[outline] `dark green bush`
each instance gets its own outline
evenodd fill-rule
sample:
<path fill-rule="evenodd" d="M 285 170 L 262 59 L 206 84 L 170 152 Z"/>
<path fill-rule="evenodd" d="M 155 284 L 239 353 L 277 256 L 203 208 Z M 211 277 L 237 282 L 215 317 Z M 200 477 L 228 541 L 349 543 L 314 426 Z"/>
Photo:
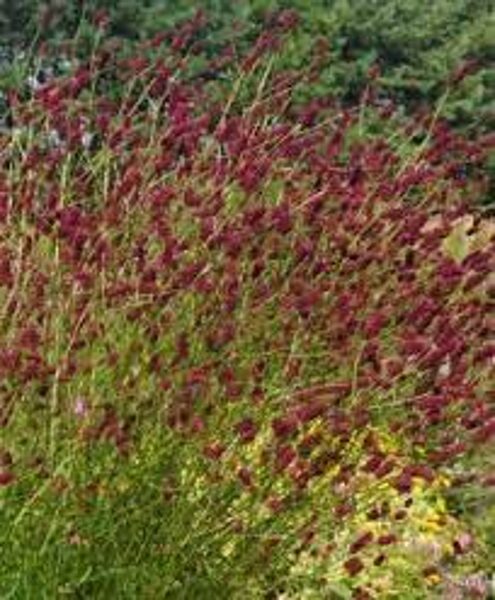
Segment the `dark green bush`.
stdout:
<path fill-rule="evenodd" d="M 281 9 L 295 9 L 301 14 L 301 25 L 283 59 L 288 66 L 296 67 L 308 60 L 308 53 L 318 35 L 329 42 L 330 59 L 324 69 L 321 86 L 350 102 L 359 98 L 368 69 L 375 64 L 380 65 L 382 86 L 387 93 L 407 108 L 438 100 L 452 71 L 466 60 L 476 60 L 478 71 L 453 90 L 445 108 L 445 116 L 464 127 L 489 128 L 493 125 L 494 78 L 491 70 L 495 56 L 495 16 L 487 0 L 415 0 L 407 3 L 402 0 L 317 0 L 310 3 L 302 0 L 254 0 L 237 4 L 221 0 L 209 0 L 200 3 L 211 21 L 209 38 L 204 41 L 203 50 L 208 54 L 216 52 L 221 44 L 236 36 L 247 45 L 253 41 L 260 23 L 269 12 Z M 154 0 L 50 0 L 44 3 L 34 0 L 2 1 L 0 5 L 0 34 L 4 42 L 22 46 L 41 40 L 73 36 L 83 21 L 97 10 L 107 11 L 110 18 L 110 34 L 124 38 L 145 38 L 190 16 L 199 7 L 198 3 L 192 0 L 165 2 Z M 233 30 L 235 20 L 251 24 L 238 33 Z"/>

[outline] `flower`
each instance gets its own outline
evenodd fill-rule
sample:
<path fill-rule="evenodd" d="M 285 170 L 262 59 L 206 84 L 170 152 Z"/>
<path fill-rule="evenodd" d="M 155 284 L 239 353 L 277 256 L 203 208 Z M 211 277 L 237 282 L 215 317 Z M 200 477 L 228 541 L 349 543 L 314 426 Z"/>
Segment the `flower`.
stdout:
<path fill-rule="evenodd" d="M 352 557 L 344 563 L 344 567 L 347 572 L 350 576 L 354 576 L 360 573 L 364 568 L 364 564 L 360 559 L 356 557 Z"/>
<path fill-rule="evenodd" d="M 361 550 L 372 542 L 374 537 L 372 532 L 367 532 L 363 534 L 352 543 L 349 550 L 351 554 L 355 554 Z"/>
<path fill-rule="evenodd" d="M 1 469 L 3 470 L 0 470 L 0 487 L 6 486 L 9 485 L 14 482 L 16 478 L 14 474 L 10 471 Z"/>
<path fill-rule="evenodd" d="M 257 427 L 253 419 L 249 418 L 245 418 L 235 425 L 235 429 L 243 443 L 248 443 L 254 440 L 256 436 L 257 431 Z"/>
<path fill-rule="evenodd" d="M 82 397 L 78 397 L 75 402 L 73 410 L 75 415 L 79 417 L 83 417 L 87 415 L 88 409 L 87 401 L 83 398 Z"/>

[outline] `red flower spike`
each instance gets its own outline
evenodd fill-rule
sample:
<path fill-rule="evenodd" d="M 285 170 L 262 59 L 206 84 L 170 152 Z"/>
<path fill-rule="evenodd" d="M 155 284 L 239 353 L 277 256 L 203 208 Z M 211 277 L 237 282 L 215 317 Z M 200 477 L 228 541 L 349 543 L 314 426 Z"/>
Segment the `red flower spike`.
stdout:
<path fill-rule="evenodd" d="M 14 474 L 12 472 L 5 470 L 0 470 L 0 487 L 8 486 L 14 482 L 16 478 Z"/>
<path fill-rule="evenodd" d="M 360 573 L 364 568 L 364 564 L 360 559 L 356 557 L 352 557 L 345 562 L 343 566 L 349 575 L 353 577 Z"/>
<path fill-rule="evenodd" d="M 495 472 L 493 475 L 489 475 L 484 477 L 482 481 L 482 485 L 485 487 L 495 487 Z"/>
<path fill-rule="evenodd" d="M 372 542 L 374 537 L 372 532 L 366 532 L 354 541 L 351 545 L 349 551 L 352 555 L 360 551 Z"/>
<path fill-rule="evenodd" d="M 337 518 L 341 519 L 344 517 L 353 513 L 354 509 L 351 503 L 347 502 L 342 502 L 335 507 L 333 512 Z"/>
<path fill-rule="evenodd" d="M 297 406 L 294 410 L 294 414 L 301 424 L 306 424 L 319 417 L 324 415 L 327 408 L 327 404 L 322 401 L 316 400 L 307 404 Z"/>
<path fill-rule="evenodd" d="M 253 479 L 251 471 L 247 468 L 243 467 L 238 470 L 237 474 L 240 481 L 244 487 L 251 489 L 253 486 Z"/>
<path fill-rule="evenodd" d="M 271 511 L 275 514 L 279 513 L 284 509 L 285 505 L 285 501 L 284 499 L 279 497 L 280 496 L 272 496 L 267 499 L 266 504 Z"/>
<path fill-rule="evenodd" d="M 474 443 L 486 443 L 495 437 L 495 417 L 490 418 L 483 426 L 476 430 L 473 436 Z"/>
<path fill-rule="evenodd" d="M 235 426 L 235 430 L 243 443 L 247 443 L 251 442 L 255 439 L 257 432 L 257 427 L 252 418 L 246 418 L 241 421 Z"/>
<path fill-rule="evenodd" d="M 283 471 L 297 458 L 297 454 L 293 447 L 289 445 L 279 446 L 276 451 L 275 464 L 276 471 L 279 472 Z"/>
<path fill-rule="evenodd" d="M 362 587 L 359 587 L 354 590 L 352 596 L 353 600 L 373 600 L 373 596 L 366 589 Z"/>
<path fill-rule="evenodd" d="M 378 508 L 376 507 L 374 507 L 366 513 L 367 518 L 370 520 L 377 520 L 380 518 L 381 514 Z"/>
<path fill-rule="evenodd" d="M 373 564 L 376 566 L 380 566 L 384 564 L 386 560 L 386 556 L 384 554 L 380 554 L 374 559 Z"/>
<path fill-rule="evenodd" d="M 374 472 L 375 476 L 380 479 L 385 477 L 389 474 L 394 470 L 396 464 L 394 460 L 393 459 L 389 459 L 382 463 Z"/>
<path fill-rule="evenodd" d="M 398 539 L 396 535 L 394 534 L 386 534 L 382 535 L 377 538 L 377 542 L 378 544 L 383 546 L 390 545 L 396 543 L 397 543 Z"/>
<path fill-rule="evenodd" d="M 223 445 L 218 442 L 213 442 L 205 446 L 203 450 L 203 454 L 208 458 L 214 461 L 218 461 L 223 455 L 226 449 Z"/>
<path fill-rule="evenodd" d="M 398 492 L 402 494 L 406 494 L 411 492 L 412 486 L 412 477 L 408 471 L 401 473 L 399 477 L 395 480 L 394 485 Z"/>
<path fill-rule="evenodd" d="M 292 436 L 298 429 L 298 423 L 297 418 L 293 415 L 288 415 L 284 417 L 275 418 L 272 422 L 272 428 L 274 433 L 276 437 L 280 439 L 284 439 Z"/>
<path fill-rule="evenodd" d="M 384 460 L 384 455 L 380 454 L 375 454 L 367 461 L 363 467 L 364 472 L 374 473 L 376 472 Z"/>
<path fill-rule="evenodd" d="M 196 415 L 192 417 L 191 424 L 191 431 L 196 434 L 200 433 L 204 431 L 206 427 L 204 420 L 200 417 Z"/>

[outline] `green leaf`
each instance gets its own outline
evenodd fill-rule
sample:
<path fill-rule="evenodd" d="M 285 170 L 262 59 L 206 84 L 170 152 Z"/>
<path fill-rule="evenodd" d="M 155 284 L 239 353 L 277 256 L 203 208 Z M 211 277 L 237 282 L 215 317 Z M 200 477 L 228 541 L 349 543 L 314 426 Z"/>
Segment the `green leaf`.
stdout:
<path fill-rule="evenodd" d="M 337 599 L 351 600 L 352 596 L 352 590 L 343 583 L 332 583 L 329 587 L 330 591 L 332 595 L 331 597 Z"/>
<path fill-rule="evenodd" d="M 466 220 L 463 220 L 456 225 L 445 239 L 442 246 L 445 254 L 457 262 L 462 262 L 469 253 L 470 251 L 470 240 L 467 232 L 471 226 L 471 223 Z"/>

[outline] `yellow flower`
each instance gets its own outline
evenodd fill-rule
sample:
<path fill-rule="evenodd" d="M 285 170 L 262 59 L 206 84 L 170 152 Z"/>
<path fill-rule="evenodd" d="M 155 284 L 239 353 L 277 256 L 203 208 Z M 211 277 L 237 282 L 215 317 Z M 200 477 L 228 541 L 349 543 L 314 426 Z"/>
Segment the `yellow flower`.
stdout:
<path fill-rule="evenodd" d="M 427 584 L 433 586 L 438 585 L 441 581 L 441 577 L 436 573 L 434 573 L 427 576 L 426 579 Z"/>
<path fill-rule="evenodd" d="M 439 532 L 443 529 L 440 523 L 438 518 L 433 517 L 428 519 L 424 522 L 423 528 L 427 531 L 435 533 Z"/>

